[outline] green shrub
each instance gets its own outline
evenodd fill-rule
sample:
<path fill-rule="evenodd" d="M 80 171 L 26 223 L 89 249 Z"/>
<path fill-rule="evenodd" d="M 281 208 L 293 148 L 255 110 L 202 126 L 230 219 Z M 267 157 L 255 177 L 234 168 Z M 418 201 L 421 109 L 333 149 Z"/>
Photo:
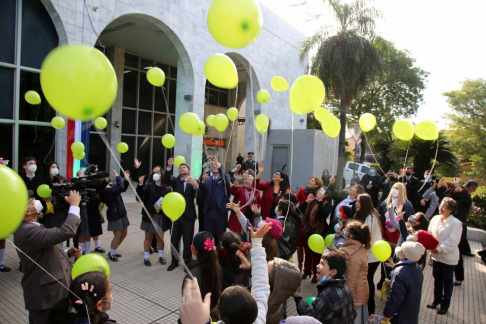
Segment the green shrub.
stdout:
<path fill-rule="evenodd" d="M 468 215 L 467 222 L 468 226 L 486 230 L 486 187 L 482 186 L 477 189 L 472 195 L 473 209 Z"/>

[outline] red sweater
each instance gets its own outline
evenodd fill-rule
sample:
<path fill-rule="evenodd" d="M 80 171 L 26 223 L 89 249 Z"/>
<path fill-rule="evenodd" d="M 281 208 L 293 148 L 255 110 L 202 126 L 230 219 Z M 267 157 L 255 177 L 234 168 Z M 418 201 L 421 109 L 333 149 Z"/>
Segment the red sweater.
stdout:
<path fill-rule="evenodd" d="M 298 204 L 301 206 L 305 203 L 308 196 L 305 192 L 306 187 L 302 188 L 297 192 L 296 196 Z"/>
<path fill-rule="evenodd" d="M 247 202 L 245 192 L 245 188 L 241 186 L 237 188 L 232 185 L 230 191 L 234 198 L 234 203 L 239 203 L 240 206 L 244 206 Z M 241 225 L 239 221 L 235 212 L 231 211 L 230 217 L 228 223 L 228 228 L 232 231 L 240 234 L 242 230 Z M 246 215 L 247 208 L 254 204 L 260 205 L 261 201 L 260 191 L 256 190 L 254 196 L 253 201 L 246 206 L 241 208 L 241 212 Z M 254 213 L 252 213 L 252 219 L 250 219 L 253 226 L 257 226 L 259 224 L 254 224 Z"/>
<path fill-rule="evenodd" d="M 273 203 L 274 185 L 272 181 L 268 181 L 262 182 L 257 178 L 256 187 L 257 189 L 263 191 L 261 199 L 261 213 L 262 219 L 266 219 L 271 213 L 272 205 Z M 283 193 L 280 189 L 275 201 L 274 209 L 282 197 Z"/>

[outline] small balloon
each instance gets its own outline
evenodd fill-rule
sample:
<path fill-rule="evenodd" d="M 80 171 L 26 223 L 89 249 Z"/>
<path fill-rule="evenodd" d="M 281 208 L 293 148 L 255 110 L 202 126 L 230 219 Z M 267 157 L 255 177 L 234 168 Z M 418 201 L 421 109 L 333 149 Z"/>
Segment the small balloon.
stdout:
<path fill-rule="evenodd" d="M 220 132 L 224 132 L 226 129 L 229 123 L 227 116 L 221 113 L 220 113 L 216 115 L 214 119 L 214 127 Z"/>
<path fill-rule="evenodd" d="M 124 142 L 119 142 L 117 146 L 117 150 L 121 153 L 126 153 L 129 149 L 129 148 L 128 144 Z"/>
<path fill-rule="evenodd" d="M 162 138 L 162 142 L 163 146 L 169 149 L 173 148 L 175 145 L 175 141 L 176 143 L 175 137 L 171 134 L 165 134 Z"/>
<path fill-rule="evenodd" d="M 0 216 L 0 238 L 6 238 L 12 233 L 14 233 L 20 225 L 24 218 L 27 204 L 29 198 L 27 188 L 23 180 L 15 171 L 0 163 L 0 206 L 2 206 L 2 216 Z"/>
<path fill-rule="evenodd" d="M 180 167 L 181 164 L 185 164 L 185 162 L 186 162 L 184 157 L 182 156 L 176 156 L 174 159 L 174 164 L 176 167 Z"/>
<path fill-rule="evenodd" d="M 147 75 L 146 76 L 148 81 L 153 85 L 159 87 L 163 86 L 165 82 L 165 75 L 164 71 L 157 67 L 152 67 L 147 71 Z"/>
<path fill-rule="evenodd" d="M 100 272 L 104 274 L 109 278 L 110 276 L 110 268 L 108 263 L 105 258 L 97 254 L 93 253 L 89 253 L 82 256 L 75 262 L 73 266 L 71 275 L 73 280 L 79 276 L 86 273 L 91 272 Z"/>
<path fill-rule="evenodd" d="M 438 129 L 436 125 L 433 121 L 427 121 L 422 121 L 416 124 L 415 127 L 415 133 L 420 139 L 425 140 L 435 140 L 439 137 L 439 133 Z"/>
<path fill-rule="evenodd" d="M 195 133 L 199 128 L 199 117 L 195 114 L 191 112 L 187 112 L 183 114 L 182 114 L 180 118 L 179 119 L 179 125 L 182 131 L 186 133 L 191 134 Z"/>
<path fill-rule="evenodd" d="M 376 119 L 374 115 L 370 113 L 365 113 L 360 116 L 359 122 L 360 128 L 361 128 L 363 132 L 368 132 L 372 130 L 376 125 Z"/>
<path fill-rule="evenodd" d="M 341 129 L 341 125 L 339 119 L 335 116 L 331 114 L 329 116 L 324 119 L 321 123 L 321 126 L 324 132 L 325 133 L 329 136 L 333 138 L 336 138 L 339 134 Z"/>
<path fill-rule="evenodd" d="M 305 75 L 300 77 L 294 82 L 290 91 L 290 107 L 292 111 L 296 114 L 306 114 L 314 111 L 318 107 L 322 104 L 325 98 L 325 90 L 324 85 L 320 79 L 314 76 L 310 75 Z"/>
<path fill-rule="evenodd" d="M 41 102 L 41 98 L 39 94 L 35 91 L 31 90 L 25 93 L 25 99 L 29 104 L 34 105 L 39 105 Z"/>
<path fill-rule="evenodd" d="M 312 307 L 312 304 L 316 298 L 317 297 L 307 297 L 305 300 L 305 301 L 309 307 Z"/>
<path fill-rule="evenodd" d="M 73 154 L 73 157 L 78 160 L 83 160 L 85 157 L 85 152 L 83 152 L 79 154 Z"/>
<path fill-rule="evenodd" d="M 42 198 L 47 198 L 51 195 L 52 191 L 48 185 L 47 184 L 43 184 L 39 186 L 38 185 L 37 191 L 37 195 Z"/>
<path fill-rule="evenodd" d="M 334 234 L 328 234 L 325 238 L 325 243 L 328 249 L 330 249 L 332 245 L 333 237 L 334 239 Z"/>
<path fill-rule="evenodd" d="M 51 121 L 51 125 L 56 129 L 62 129 L 65 125 L 65 121 L 62 117 L 56 116 L 57 117 L 53 117 Z"/>
<path fill-rule="evenodd" d="M 403 120 L 399 120 L 394 123 L 393 128 L 393 133 L 398 139 L 407 141 L 412 139 L 414 134 L 414 125 L 409 121 Z"/>
<path fill-rule="evenodd" d="M 260 90 L 257 94 L 257 101 L 263 104 L 267 103 L 270 99 L 270 95 L 268 91 L 266 90 Z"/>
<path fill-rule="evenodd" d="M 324 240 L 322 236 L 318 234 L 314 234 L 309 237 L 308 242 L 309 247 L 312 251 L 316 253 L 321 254 L 324 252 Z"/>
<path fill-rule="evenodd" d="M 334 227 L 334 231 L 336 234 L 339 230 L 339 223 L 337 225 L 336 223 Z"/>
<path fill-rule="evenodd" d="M 206 124 L 207 122 L 208 126 L 210 126 L 214 127 L 214 120 L 215 116 L 213 115 L 209 115 L 206 119 Z"/>
<path fill-rule="evenodd" d="M 202 136 L 204 135 L 206 130 L 206 126 L 203 121 L 199 121 L 199 126 L 198 130 L 192 135 L 198 136 Z"/>
<path fill-rule="evenodd" d="M 289 88 L 289 84 L 288 83 L 284 78 L 279 76 L 276 76 L 272 78 L 271 82 L 271 86 L 274 91 L 281 92 L 286 90 Z"/>
<path fill-rule="evenodd" d="M 163 197 L 162 204 L 162 209 L 165 215 L 171 219 L 174 223 L 184 212 L 186 207 L 186 202 L 184 198 L 180 193 L 174 192 L 170 192 Z"/>
<path fill-rule="evenodd" d="M 377 240 L 372 246 L 372 252 L 373 254 L 379 261 L 384 262 L 391 256 L 392 250 L 390 245 L 388 242 L 381 240 Z"/>
<path fill-rule="evenodd" d="M 238 83 L 238 73 L 235 65 L 232 59 L 225 54 L 217 53 L 208 58 L 204 66 L 204 72 L 206 77 L 210 83 L 217 87 L 225 89 L 233 89 L 237 87 Z"/>
<path fill-rule="evenodd" d="M 322 122 L 330 113 L 331 112 L 327 109 L 323 107 L 317 107 L 314 112 L 314 115 L 317 120 Z"/>
<path fill-rule="evenodd" d="M 80 153 L 84 152 L 85 148 L 84 144 L 82 142 L 76 141 L 77 142 L 73 142 L 71 146 L 71 149 L 74 154 L 82 154 Z"/>
<path fill-rule="evenodd" d="M 257 1 L 253 0 L 214 0 L 210 6 L 208 11 L 207 20 L 208 29 L 215 40 L 224 46 L 231 48 L 241 48 L 246 46 L 255 41 L 261 31 L 263 23 L 263 17 L 261 9 Z"/>
<path fill-rule="evenodd" d="M 229 108 L 227 112 L 228 119 L 231 121 L 235 121 L 238 117 L 238 109 L 234 107 L 230 108 Z"/>
<path fill-rule="evenodd" d="M 96 128 L 101 129 L 105 129 L 107 126 L 107 120 L 103 117 L 97 117 L 94 123 Z"/>
<path fill-rule="evenodd" d="M 269 125 L 269 119 L 267 115 L 263 114 L 259 114 L 256 118 L 255 120 L 255 124 L 257 131 L 261 133 L 265 133 L 268 129 Z"/>

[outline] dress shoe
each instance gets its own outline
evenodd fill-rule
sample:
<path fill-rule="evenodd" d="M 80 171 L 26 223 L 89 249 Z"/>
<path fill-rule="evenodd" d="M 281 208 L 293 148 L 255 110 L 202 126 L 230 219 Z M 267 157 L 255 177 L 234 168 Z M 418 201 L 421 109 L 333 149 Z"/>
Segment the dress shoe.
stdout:
<path fill-rule="evenodd" d="M 429 304 L 427 304 L 427 308 L 434 309 L 436 309 L 439 304 L 440 306 L 440 302 L 436 302 L 434 301 L 433 303 Z"/>
<path fill-rule="evenodd" d="M 317 281 L 318 281 L 316 276 L 314 275 L 312 278 L 311 283 L 317 283 Z"/>
<path fill-rule="evenodd" d="M 117 255 L 115 255 L 117 254 L 113 255 L 109 253 L 108 252 L 108 256 L 110 260 L 114 262 L 118 262 Z"/>
<path fill-rule="evenodd" d="M 118 258 L 122 256 L 121 254 L 116 253 L 116 257 Z"/>
<path fill-rule="evenodd" d="M 93 250 L 96 252 L 101 253 L 105 253 L 106 252 L 105 249 L 101 248 L 102 247 L 98 247 Z"/>
<path fill-rule="evenodd" d="M 447 314 L 448 310 L 448 307 L 445 307 L 441 306 L 437 312 L 437 314 L 442 315 L 443 315 Z"/>
<path fill-rule="evenodd" d="M 469 252 L 470 253 L 464 253 L 463 255 L 470 257 L 474 257 L 475 255 L 473 253 Z"/>
<path fill-rule="evenodd" d="M 462 285 L 462 281 L 455 281 L 453 284 L 453 286 L 461 286 Z"/>
<path fill-rule="evenodd" d="M 159 261 L 161 265 L 166 265 L 166 261 L 165 258 L 161 257 L 159 257 Z"/>
<path fill-rule="evenodd" d="M 167 271 L 171 271 L 175 269 L 175 268 L 179 266 L 178 263 L 171 263 L 171 264 L 167 269 Z"/>
<path fill-rule="evenodd" d="M 152 265 L 150 260 L 148 259 L 144 259 L 144 265 L 147 266 L 151 266 Z"/>
<path fill-rule="evenodd" d="M 305 273 L 302 275 L 302 279 L 306 279 L 311 276 L 311 273 Z"/>
<path fill-rule="evenodd" d="M 0 272 L 10 272 L 11 270 L 10 268 L 3 265 L 3 264 L 1 265 L 0 266 Z"/>

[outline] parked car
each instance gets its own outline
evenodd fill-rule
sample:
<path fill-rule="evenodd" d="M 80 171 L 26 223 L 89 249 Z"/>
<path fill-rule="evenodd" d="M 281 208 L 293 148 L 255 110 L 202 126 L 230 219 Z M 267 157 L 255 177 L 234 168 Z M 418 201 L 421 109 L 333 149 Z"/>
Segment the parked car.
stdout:
<path fill-rule="evenodd" d="M 372 163 L 365 162 L 364 164 L 351 162 L 347 162 L 344 168 L 343 172 L 343 176 L 347 183 L 349 183 L 353 177 L 355 171 L 358 175 L 360 179 L 362 176 L 369 173 L 369 167 Z"/>

